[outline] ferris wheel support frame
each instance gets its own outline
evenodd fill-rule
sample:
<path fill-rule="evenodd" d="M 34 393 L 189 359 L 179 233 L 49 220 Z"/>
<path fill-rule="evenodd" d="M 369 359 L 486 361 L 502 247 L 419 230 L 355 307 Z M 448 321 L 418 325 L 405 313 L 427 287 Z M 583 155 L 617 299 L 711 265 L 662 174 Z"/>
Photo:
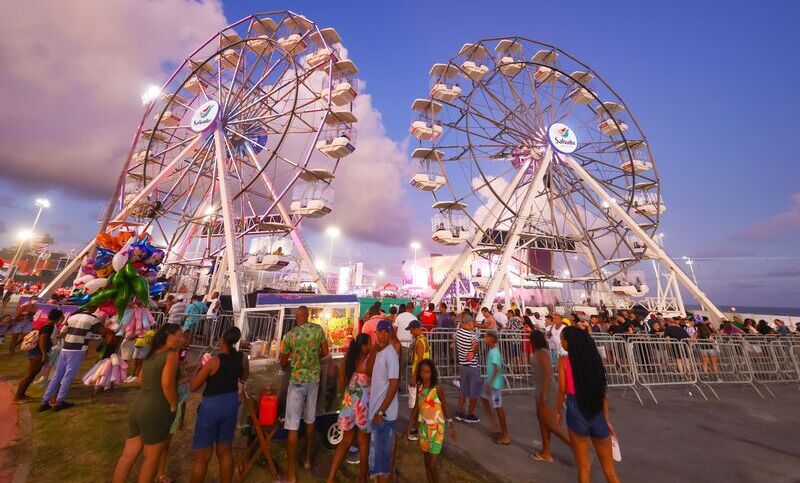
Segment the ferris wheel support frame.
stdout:
<path fill-rule="evenodd" d="M 219 189 L 221 201 L 221 208 L 223 219 L 223 227 L 225 242 L 225 249 L 226 269 L 228 277 L 228 285 L 230 286 L 233 312 L 237 314 L 245 305 L 240 283 L 241 282 L 240 263 L 235 244 L 234 227 L 234 215 L 232 210 L 230 193 L 226 174 L 227 170 L 226 157 L 223 150 L 223 135 L 221 127 L 217 125 L 214 134 L 215 151 Z"/>
<path fill-rule="evenodd" d="M 194 137 L 174 159 L 163 169 L 128 203 L 123 208 L 110 222 L 125 220 L 128 216 L 136 207 L 138 203 L 147 197 L 150 193 L 154 191 L 163 180 L 170 175 L 177 164 L 184 159 L 186 155 L 200 141 L 200 135 Z M 49 296 L 55 289 L 65 282 L 68 277 L 78 269 L 83 260 L 95 247 L 96 241 L 94 236 L 87 244 L 40 293 L 40 297 L 44 298 Z"/>
<path fill-rule="evenodd" d="M 724 316 L 716 306 L 705 294 L 677 265 L 666 253 L 659 244 L 654 241 L 631 217 L 628 213 L 624 211 L 595 179 L 571 156 L 564 156 L 564 162 L 596 193 L 608 204 L 610 209 L 635 234 L 656 257 L 656 259 L 669 269 L 677 278 L 684 287 L 694 296 L 697 301 L 706 307 L 713 322 L 718 325 L 720 321 Z"/>
<path fill-rule="evenodd" d="M 327 286 L 317 267 L 309 248 L 299 231 L 299 227 L 295 227 L 290 233 L 295 246 L 298 250 L 302 260 L 306 265 L 321 294 L 330 294 Z M 283 219 L 290 219 L 288 211 L 275 193 L 274 186 L 268 176 L 264 173 L 255 153 L 250 145 L 246 143 L 245 147 L 249 157 L 259 171 L 263 181 L 270 195 L 276 202 L 276 207 Z"/>
<path fill-rule="evenodd" d="M 522 229 L 531 212 L 533 205 L 533 201 L 539 185 L 552 161 L 554 155 L 551 147 L 548 147 L 541 162 L 537 165 L 529 183 L 530 183 L 521 203 L 518 215 L 514 220 L 511 229 L 511 234 L 507 241 L 496 270 L 492 277 L 484 295 L 483 302 L 483 307 L 491 307 L 493 303 L 500 285 L 507 274 L 507 266 L 510 261 L 513 254 L 516 250 Z"/>
<path fill-rule="evenodd" d="M 529 157 L 515 175 L 511 182 L 504 190 L 501 197 L 494 200 L 491 206 L 479 223 L 476 223 L 476 231 L 472 238 L 467 244 L 452 265 L 431 299 L 431 303 L 438 305 L 443 298 L 449 287 L 453 282 L 461 271 L 464 264 L 472 253 L 473 247 L 479 243 L 484 234 L 482 227 L 494 216 L 499 204 L 507 202 L 522 179 L 532 161 Z"/>

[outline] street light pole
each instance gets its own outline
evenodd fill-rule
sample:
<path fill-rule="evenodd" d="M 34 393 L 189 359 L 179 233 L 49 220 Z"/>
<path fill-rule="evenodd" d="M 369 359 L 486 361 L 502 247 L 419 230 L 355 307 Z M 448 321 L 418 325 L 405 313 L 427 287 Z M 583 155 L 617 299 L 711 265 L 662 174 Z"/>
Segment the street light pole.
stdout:
<path fill-rule="evenodd" d="M 417 252 L 421 245 L 415 241 L 410 243 L 410 248 L 412 248 L 414 255 L 414 263 L 412 269 L 412 273 L 411 282 L 415 287 L 415 282 L 417 267 Z"/>
<path fill-rule="evenodd" d="M 693 281 L 695 285 L 698 285 L 695 273 L 693 266 L 694 266 L 694 260 L 690 258 L 686 258 L 685 264 L 689 266 L 691 276 Z M 700 302 L 701 310 L 705 310 L 704 306 L 703 306 L 702 302 Z"/>
<path fill-rule="evenodd" d="M 331 226 L 326 229 L 326 233 L 330 238 L 329 252 L 328 263 L 328 267 L 332 270 L 333 265 L 332 260 L 334 243 L 334 239 L 340 235 L 341 231 L 336 227 Z"/>
<path fill-rule="evenodd" d="M 19 261 L 23 247 L 28 240 L 32 238 L 37 225 L 43 210 L 44 209 L 50 206 L 49 200 L 41 198 L 35 200 L 35 203 L 38 207 L 37 213 L 34 219 L 31 229 L 27 232 L 20 232 L 20 243 L 9 267 L 7 278 L 13 281 L 18 268 Z"/>

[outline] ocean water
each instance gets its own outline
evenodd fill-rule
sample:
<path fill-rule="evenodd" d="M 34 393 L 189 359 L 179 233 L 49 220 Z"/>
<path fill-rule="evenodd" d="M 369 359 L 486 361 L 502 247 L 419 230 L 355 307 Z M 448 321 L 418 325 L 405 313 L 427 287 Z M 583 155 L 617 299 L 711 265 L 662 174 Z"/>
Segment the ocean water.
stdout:
<path fill-rule="evenodd" d="M 800 307 L 776 307 L 754 306 L 743 306 L 735 305 L 736 313 L 748 314 L 780 315 L 785 316 L 800 317 Z M 725 305 L 717 304 L 719 309 L 724 312 L 731 312 L 731 305 Z M 688 305 L 687 310 L 700 310 L 699 306 Z"/>

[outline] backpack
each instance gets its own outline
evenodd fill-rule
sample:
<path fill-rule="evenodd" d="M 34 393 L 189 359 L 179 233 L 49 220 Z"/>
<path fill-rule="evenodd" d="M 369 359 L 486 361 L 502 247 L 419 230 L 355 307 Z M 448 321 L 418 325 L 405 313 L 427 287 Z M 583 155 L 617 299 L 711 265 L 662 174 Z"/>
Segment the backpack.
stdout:
<path fill-rule="evenodd" d="M 26 351 L 36 348 L 38 344 L 39 338 L 39 330 L 32 330 L 25 335 L 21 344 L 21 350 Z"/>

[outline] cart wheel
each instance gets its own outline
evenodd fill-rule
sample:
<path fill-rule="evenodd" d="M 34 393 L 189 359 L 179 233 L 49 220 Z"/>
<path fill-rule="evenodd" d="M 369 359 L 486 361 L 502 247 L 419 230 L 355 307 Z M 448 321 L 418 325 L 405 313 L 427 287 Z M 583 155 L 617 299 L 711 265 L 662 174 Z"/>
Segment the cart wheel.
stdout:
<path fill-rule="evenodd" d="M 326 446 L 330 449 L 335 448 L 343 439 L 344 433 L 340 429 L 338 425 L 338 419 L 334 419 L 328 427 L 326 433 L 326 437 L 324 441 Z"/>

